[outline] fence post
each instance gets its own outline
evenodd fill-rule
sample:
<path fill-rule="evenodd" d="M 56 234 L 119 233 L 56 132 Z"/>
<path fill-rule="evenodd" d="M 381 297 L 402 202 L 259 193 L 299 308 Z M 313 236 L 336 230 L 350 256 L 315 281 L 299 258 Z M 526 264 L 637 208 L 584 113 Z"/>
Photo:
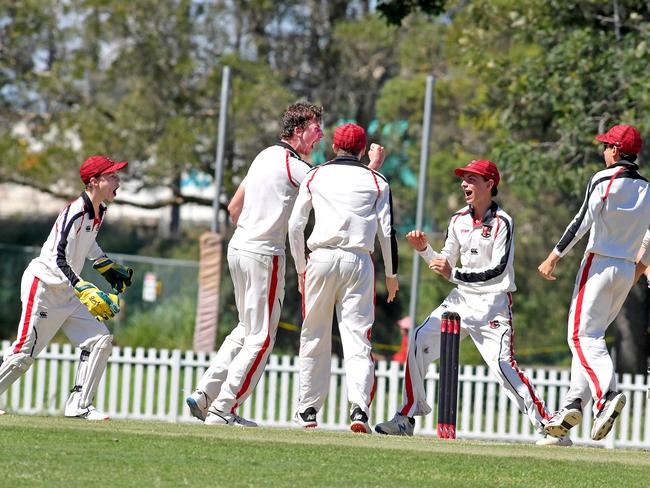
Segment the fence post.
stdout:
<path fill-rule="evenodd" d="M 399 375 L 400 363 L 392 361 L 390 365 L 388 372 L 388 410 L 389 414 L 397 411 L 399 406 L 398 403 Z"/>
<path fill-rule="evenodd" d="M 180 386 L 181 362 L 181 349 L 175 349 L 172 351 L 171 364 L 170 362 L 171 370 L 170 393 L 170 399 L 169 420 L 173 422 L 177 421 L 178 418 Z"/>

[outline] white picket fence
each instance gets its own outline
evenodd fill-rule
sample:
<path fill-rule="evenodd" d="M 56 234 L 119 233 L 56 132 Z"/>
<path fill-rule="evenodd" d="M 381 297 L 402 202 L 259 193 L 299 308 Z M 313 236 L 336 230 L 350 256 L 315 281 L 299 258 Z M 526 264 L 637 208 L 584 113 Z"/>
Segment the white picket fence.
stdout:
<path fill-rule="evenodd" d="M 95 401 L 96 407 L 117 419 L 164 420 L 174 422 L 194 422 L 184 402 L 209 364 L 209 355 L 189 351 L 115 347 Z M 484 366 L 463 365 L 460 372 L 458 425 L 457 434 L 458 438 L 531 442 L 538 438 L 526 416 L 519 413 L 515 405 Z M 69 345 L 51 344 L 38 358 L 32 368 L 0 398 L 0 408 L 20 414 L 61 414 L 69 391 L 73 383 L 79 354 Z M 265 372 L 251 397 L 240 409 L 239 414 L 264 426 L 289 427 L 298 396 L 297 357 L 271 355 Z M 576 444 L 612 447 L 650 448 L 650 399 L 646 398 L 650 380 L 644 375 L 622 375 L 619 379 L 619 389 L 625 392 L 628 400 L 615 429 L 605 440 L 597 443 L 590 439 L 592 417 L 590 409 L 585 410 L 582 424 L 572 431 L 572 438 Z M 399 405 L 404 372 L 399 363 L 381 361 L 376 365 L 377 387 L 370 420 L 373 425 L 393 416 Z M 349 412 L 342 361 L 333 357 L 331 382 L 327 401 L 319 416 L 319 424 L 323 429 L 341 430 L 349 428 Z M 555 410 L 569 387 L 569 371 L 565 369 L 537 368 L 526 370 L 551 411 Z M 431 365 L 426 378 L 427 399 L 435 412 L 417 421 L 416 434 L 436 435 L 435 405 L 438 373 L 435 365 Z M 1 344 L 4 351 L 9 344 L 5 341 Z"/>

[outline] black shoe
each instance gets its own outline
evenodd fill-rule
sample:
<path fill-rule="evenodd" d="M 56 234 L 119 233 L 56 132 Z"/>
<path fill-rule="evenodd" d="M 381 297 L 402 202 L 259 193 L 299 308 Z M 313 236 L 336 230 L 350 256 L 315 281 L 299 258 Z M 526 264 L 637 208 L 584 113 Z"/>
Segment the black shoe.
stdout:
<path fill-rule="evenodd" d="M 350 427 L 353 432 L 362 433 L 371 433 L 370 427 L 368 423 L 368 417 L 366 413 L 358 406 L 353 404 L 352 411 L 350 415 L 351 425 Z"/>
<path fill-rule="evenodd" d="M 309 407 L 302 412 L 296 411 L 293 421 L 304 428 L 313 428 L 317 427 L 317 410 L 313 407 Z"/>

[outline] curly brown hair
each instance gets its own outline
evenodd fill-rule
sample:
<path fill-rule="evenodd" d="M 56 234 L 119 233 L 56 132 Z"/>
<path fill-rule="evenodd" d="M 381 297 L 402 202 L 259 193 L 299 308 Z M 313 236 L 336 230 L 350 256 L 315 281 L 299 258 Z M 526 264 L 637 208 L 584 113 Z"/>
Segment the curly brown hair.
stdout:
<path fill-rule="evenodd" d="M 296 102 L 288 107 L 284 112 L 282 118 L 282 131 L 280 135 L 281 138 L 292 138 L 295 128 L 303 128 L 312 120 L 321 121 L 322 114 L 323 110 L 322 106 L 317 105 L 306 102 Z"/>

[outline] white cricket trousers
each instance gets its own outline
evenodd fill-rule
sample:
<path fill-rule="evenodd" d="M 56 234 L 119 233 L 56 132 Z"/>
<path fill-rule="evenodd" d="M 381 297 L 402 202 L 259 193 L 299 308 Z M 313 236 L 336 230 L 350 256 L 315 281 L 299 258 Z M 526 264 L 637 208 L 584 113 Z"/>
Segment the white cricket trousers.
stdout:
<path fill-rule="evenodd" d="M 432 411 L 426 400 L 425 384 L 424 380 L 430 363 L 440 357 L 440 331 L 442 314 L 447 311 L 458 313 L 461 317 L 461 340 L 469 335 L 488 366 L 510 399 L 517 404 L 520 411 L 526 413 L 534 427 L 539 431 L 543 428 L 543 421 L 551 418 L 543 402 L 525 373 L 519 369 L 514 357 L 514 332 L 512 324 L 511 294 L 506 292 L 477 294 L 460 292 L 457 288 L 452 290 L 442 304 L 432 312 L 422 325 L 414 329 L 410 338 L 403 391 L 403 404 L 400 410 L 401 414 L 409 417 L 426 415 Z"/>
<path fill-rule="evenodd" d="M 250 396 L 264 371 L 266 363 L 274 345 L 284 294 L 285 257 L 280 255 L 266 255 L 228 247 L 228 263 L 233 284 L 239 323 L 226 338 L 196 387 L 205 392 L 214 407 L 223 412 L 232 412 Z"/>
<path fill-rule="evenodd" d="M 318 249 L 310 254 L 305 276 L 305 287 L 303 293 L 303 321 L 300 340 L 299 363 L 300 392 L 298 406 L 299 413 L 312 406 L 318 411 L 322 408 L 329 389 L 331 369 L 331 343 L 333 314 L 336 309 L 343 350 L 348 399 L 368 414 L 374 391 L 374 362 L 371 355 L 371 331 L 374 320 L 375 297 L 374 288 L 374 267 L 370 254 L 366 251 L 353 251 L 336 249 Z"/>
<path fill-rule="evenodd" d="M 27 270 L 23 274 L 21 282 L 21 293 L 22 311 L 17 333 L 17 338 L 5 352 L 3 357 L 6 359 L 13 354 L 22 354 L 34 358 L 47 346 L 60 328 L 74 346 L 83 348 L 86 342 L 94 343 L 99 336 L 110 335 L 109 331 L 103 323 L 95 319 L 88 310 L 75 295 L 72 288 L 68 286 L 58 287 L 48 286 Z"/>
<path fill-rule="evenodd" d="M 91 379 L 97 381 L 88 383 L 88 376 L 78 377 L 81 383 L 87 390 L 86 400 L 90 402 L 106 365 L 112 337 L 104 324 L 95 319 L 75 295 L 70 286 L 55 287 L 47 285 L 27 269 L 23 274 L 21 284 L 22 311 L 16 339 L 4 353 L 2 365 L 0 367 L 0 394 L 4 393 L 33 363 L 36 356 L 47 346 L 59 329 L 62 329 L 72 344 L 91 354 L 97 344 L 109 344 L 108 348 L 104 347 L 105 355 L 95 362 Z M 83 360 L 79 365 L 79 371 L 87 371 Z"/>
<path fill-rule="evenodd" d="M 588 253 L 583 259 L 577 275 L 571 304 L 568 317 L 568 343 L 573 355 L 571 371 L 571 384 L 565 400 L 565 406 L 579 399 L 583 408 L 592 398 L 594 413 L 598 412 L 608 391 L 616 389 L 616 380 L 613 363 L 606 347 L 605 332 L 616 317 L 634 283 L 635 262 Z"/>

